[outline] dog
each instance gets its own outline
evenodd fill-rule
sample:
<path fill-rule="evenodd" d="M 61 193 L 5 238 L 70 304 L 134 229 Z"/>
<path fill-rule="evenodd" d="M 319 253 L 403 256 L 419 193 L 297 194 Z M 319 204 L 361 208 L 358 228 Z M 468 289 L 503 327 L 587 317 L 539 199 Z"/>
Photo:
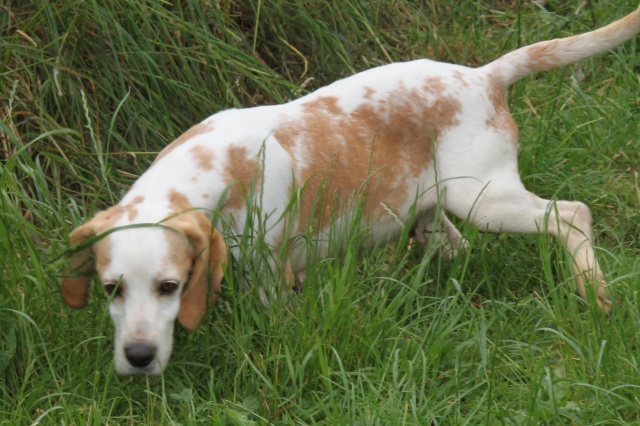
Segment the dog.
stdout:
<path fill-rule="evenodd" d="M 545 200 L 524 189 L 517 170 L 518 130 L 506 104 L 506 88 L 528 74 L 560 67 L 614 48 L 640 32 L 640 9 L 603 28 L 580 35 L 537 43 L 514 51 L 480 68 L 471 68 L 424 59 L 380 66 L 338 81 L 286 104 L 220 111 L 191 128 L 164 149 L 118 204 L 101 212 L 71 232 L 70 243 L 75 247 L 61 283 L 62 297 L 72 309 L 86 306 L 92 271 L 96 271 L 109 298 L 109 312 L 115 327 L 115 370 L 121 374 L 161 374 L 170 359 L 175 319 L 192 331 L 219 296 L 228 250 L 215 218 L 224 219 L 238 235 L 244 231 L 250 206 L 260 203 L 265 241 L 274 251 L 271 267 L 286 290 L 304 277 L 308 252 L 297 236 L 313 234 L 317 240 L 315 258 L 328 255 L 327 234 L 353 223 L 364 231 L 363 248 L 398 240 L 404 226 L 412 227 L 417 241 L 426 242 L 428 234 L 434 234 L 450 258 L 469 244 L 444 213 L 450 213 L 486 232 L 547 233 L 563 243 L 569 253 L 578 294 L 586 299 L 588 286 L 592 286 L 600 309 L 607 314 L 612 307 L 592 243 L 592 220 L 589 208 L 580 201 Z M 356 203 L 361 214 L 352 214 Z M 295 214 L 286 213 L 295 204 Z M 261 283 L 266 288 L 276 283 Z"/>

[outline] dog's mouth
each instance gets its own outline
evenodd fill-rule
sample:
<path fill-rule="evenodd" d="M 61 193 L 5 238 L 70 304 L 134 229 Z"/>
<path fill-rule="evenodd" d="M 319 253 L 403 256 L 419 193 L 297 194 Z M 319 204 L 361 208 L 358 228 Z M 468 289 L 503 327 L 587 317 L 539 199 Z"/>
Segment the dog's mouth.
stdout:
<path fill-rule="evenodd" d="M 116 369 L 117 373 L 122 376 L 128 376 L 132 375 L 141 374 L 152 376 L 156 376 L 161 374 L 162 370 L 159 363 L 155 360 L 151 362 L 151 363 L 144 367 L 135 367 L 131 365 L 127 364 Z"/>

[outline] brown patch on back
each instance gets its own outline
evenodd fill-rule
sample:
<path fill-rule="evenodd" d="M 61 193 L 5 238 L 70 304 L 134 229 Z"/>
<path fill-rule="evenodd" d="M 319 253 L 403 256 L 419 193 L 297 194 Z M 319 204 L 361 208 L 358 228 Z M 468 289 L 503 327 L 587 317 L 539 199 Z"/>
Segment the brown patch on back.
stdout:
<path fill-rule="evenodd" d="M 441 97 L 444 93 L 447 87 L 447 85 L 444 80 L 441 76 L 436 76 L 425 79 L 423 83 L 422 89 L 425 93 L 430 94 L 436 97 Z"/>
<path fill-rule="evenodd" d="M 214 166 L 213 163 L 214 157 L 214 153 L 209 149 L 202 145 L 196 145 L 190 150 L 199 167 L 206 170 L 212 170 Z"/>
<path fill-rule="evenodd" d="M 235 210 L 241 208 L 245 205 L 254 177 L 257 188 L 261 183 L 261 174 L 260 169 L 255 158 L 249 158 L 246 147 L 232 145 L 228 148 L 227 155 L 227 159 L 223 173 L 224 179 L 230 186 L 230 191 L 225 206 Z"/>
<path fill-rule="evenodd" d="M 457 80 L 462 87 L 467 87 L 470 85 L 465 77 L 465 76 L 461 71 L 457 70 L 456 69 L 453 73 L 454 78 Z"/>
<path fill-rule="evenodd" d="M 376 92 L 373 88 L 367 86 L 367 87 L 363 88 L 365 89 L 365 93 L 364 95 L 365 99 L 371 99 L 372 97 Z"/>
<path fill-rule="evenodd" d="M 495 109 L 495 113 L 486 121 L 486 125 L 501 133 L 511 134 L 513 137 L 515 145 L 518 141 L 518 129 L 514 119 L 511 115 L 506 100 L 506 91 L 500 79 L 493 76 L 489 76 L 489 83 L 488 92 L 489 98 Z"/>
<path fill-rule="evenodd" d="M 393 211 L 398 211 L 406 200 L 418 194 L 409 193 L 415 189 L 407 186 L 404 176 L 415 177 L 431 165 L 433 144 L 444 130 L 459 123 L 456 116 L 462 107 L 457 99 L 445 94 L 446 87 L 441 78 L 426 79 L 422 88 L 409 90 L 402 86 L 388 93 L 388 97 L 374 104 L 365 102 L 348 114 L 339 107 L 337 97 L 321 97 L 303 105 L 303 118 L 289 123 L 275 130 L 275 137 L 292 156 L 291 148 L 298 142 L 306 147 L 304 162 L 296 171 L 298 187 L 305 186 L 298 215 L 299 231 L 304 232 L 311 226 L 325 227 L 332 218 L 333 214 L 352 203 L 355 197 L 363 203 L 363 211 L 371 214 L 365 219 L 373 220 L 386 213 L 382 203 Z M 310 223 L 311 215 L 315 216 L 314 223 Z"/>
<path fill-rule="evenodd" d="M 338 106 L 339 99 L 337 97 L 329 96 L 322 96 L 317 98 L 302 105 L 302 109 L 306 112 L 313 113 L 318 110 L 325 110 L 331 114 L 343 114 L 344 112 L 341 107 Z"/>
<path fill-rule="evenodd" d="M 189 129 L 175 140 L 163 149 L 158 155 L 152 164 L 152 166 L 156 164 L 160 159 L 167 155 L 176 148 L 194 137 L 205 133 L 212 132 L 215 128 L 210 124 L 200 123 L 195 125 Z"/>

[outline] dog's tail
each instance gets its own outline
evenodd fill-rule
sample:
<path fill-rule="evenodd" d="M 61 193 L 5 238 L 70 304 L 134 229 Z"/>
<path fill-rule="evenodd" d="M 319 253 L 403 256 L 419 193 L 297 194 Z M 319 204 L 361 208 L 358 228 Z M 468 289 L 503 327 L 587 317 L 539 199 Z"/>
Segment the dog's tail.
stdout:
<path fill-rule="evenodd" d="M 549 40 L 526 46 L 505 55 L 484 67 L 494 77 L 499 79 L 507 87 L 527 75 L 533 73 L 552 69 L 567 65 L 586 58 L 608 51 L 631 38 L 640 32 L 640 7 L 629 15 L 604 27 L 587 33 L 560 39 Z"/>

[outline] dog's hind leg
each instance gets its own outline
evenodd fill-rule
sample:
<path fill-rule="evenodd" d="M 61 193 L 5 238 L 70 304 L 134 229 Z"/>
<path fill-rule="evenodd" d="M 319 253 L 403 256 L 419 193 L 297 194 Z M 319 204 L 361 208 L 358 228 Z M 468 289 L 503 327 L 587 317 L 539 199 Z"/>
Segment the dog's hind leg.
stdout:
<path fill-rule="evenodd" d="M 581 297 L 587 299 L 586 283 L 593 284 L 597 293 L 597 302 L 602 311 L 609 313 L 611 306 L 611 301 L 606 291 L 603 276 L 595 256 L 592 240 L 592 221 L 590 209 L 581 202 L 545 200 L 526 190 L 516 175 L 504 180 L 499 178 L 488 181 L 483 187 L 478 181 L 462 180 L 448 184 L 447 199 L 447 209 L 462 219 L 467 220 L 482 231 L 530 233 L 546 232 L 564 244 L 570 254 L 577 290 Z"/>
<path fill-rule="evenodd" d="M 439 245 L 442 256 L 448 259 L 452 259 L 461 251 L 468 249 L 468 241 L 464 238 L 456 227 L 447 217 L 444 211 L 440 208 L 434 207 L 420 216 L 416 222 L 414 233 L 415 240 L 423 244 L 435 243 Z"/>

